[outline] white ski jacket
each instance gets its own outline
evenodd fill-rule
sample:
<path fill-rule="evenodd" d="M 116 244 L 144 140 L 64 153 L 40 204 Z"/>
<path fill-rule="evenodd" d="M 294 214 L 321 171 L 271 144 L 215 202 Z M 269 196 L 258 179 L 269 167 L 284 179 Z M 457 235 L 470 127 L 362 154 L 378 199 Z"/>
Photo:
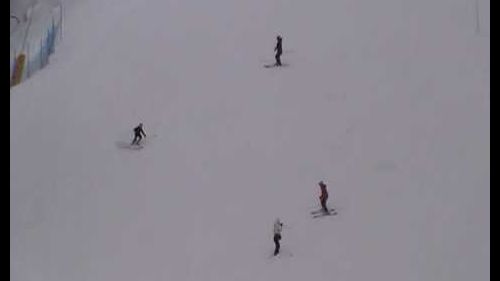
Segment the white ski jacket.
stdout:
<path fill-rule="evenodd" d="M 277 218 L 274 224 L 274 234 L 280 234 L 281 236 L 282 226 L 283 228 L 283 223 L 278 219 Z"/>

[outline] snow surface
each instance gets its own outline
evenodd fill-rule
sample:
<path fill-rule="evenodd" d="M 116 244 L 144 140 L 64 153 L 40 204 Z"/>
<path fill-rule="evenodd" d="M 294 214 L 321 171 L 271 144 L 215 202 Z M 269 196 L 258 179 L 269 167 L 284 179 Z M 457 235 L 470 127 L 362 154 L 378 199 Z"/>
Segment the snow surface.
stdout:
<path fill-rule="evenodd" d="M 10 281 L 214 280 L 277 280 L 396 281 L 447 280 L 452 281 L 489 280 L 490 258 L 490 173 L 489 2 L 480 0 L 477 14 L 474 0 L 307 0 L 149 0 L 81 0 L 66 8 L 64 38 L 48 66 L 10 92 Z M 319 180 L 325 180 L 330 192 L 329 205 L 338 208 L 340 215 L 312 220 L 309 212 L 318 208 Z M 116 144 L 131 141 L 131 128 L 143 121 L 147 137 L 143 150 L 125 150 Z M 285 223 L 282 243 L 283 257 L 273 259 L 272 223 L 277 216 Z M 266 69 L 262 66 L 272 61 L 276 34 L 283 34 L 283 60 L 289 67 Z M 483 23 L 477 33 L 476 21 Z"/>

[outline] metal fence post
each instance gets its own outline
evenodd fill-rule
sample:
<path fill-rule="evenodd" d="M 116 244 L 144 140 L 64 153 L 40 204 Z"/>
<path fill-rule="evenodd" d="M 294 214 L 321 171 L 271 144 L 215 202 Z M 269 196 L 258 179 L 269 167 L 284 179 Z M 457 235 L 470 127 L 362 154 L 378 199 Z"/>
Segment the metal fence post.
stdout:
<path fill-rule="evenodd" d="M 45 65 L 48 64 L 50 51 L 50 30 L 48 29 L 46 33 L 46 44 L 45 42 L 46 46 L 46 50 Z"/>
<path fill-rule="evenodd" d="M 30 54 L 30 45 L 28 41 L 27 46 L 27 78 L 30 78 L 30 57 L 31 59 Z"/>
<path fill-rule="evenodd" d="M 61 2 L 60 4 L 60 20 L 59 24 L 60 34 L 60 38 L 62 41 L 62 36 L 63 20 L 63 6 Z"/>
<path fill-rule="evenodd" d="M 55 24 L 53 24 L 51 32 L 51 53 L 52 55 L 55 51 L 55 45 L 56 39 L 55 41 L 56 33 Z"/>
<path fill-rule="evenodd" d="M 476 34 L 480 34 L 480 28 L 479 11 L 479 7 L 478 0 L 476 0 L 475 3 L 475 11 L 476 25 L 476 29 L 475 27 Z"/>
<path fill-rule="evenodd" d="M 43 54 L 42 56 L 43 50 L 43 38 L 41 38 L 40 41 L 40 53 L 39 51 L 40 57 L 40 68 L 44 67 L 43 66 Z"/>
<path fill-rule="evenodd" d="M 17 53 L 15 49 L 14 51 L 14 58 L 12 64 L 12 68 L 10 76 L 11 81 L 12 81 L 14 73 L 15 73 L 16 63 Z"/>
<path fill-rule="evenodd" d="M 55 39 L 54 41 L 55 27 L 54 19 L 52 16 L 51 36 L 51 44 L 50 53 L 52 54 L 54 51 L 54 43 Z"/>
<path fill-rule="evenodd" d="M 50 47 L 49 44 L 49 33 L 47 29 L 45 40 L 44 39 L 45 43 L 44 58 L 44 68 L 48 63 L 49 47 Z"/>

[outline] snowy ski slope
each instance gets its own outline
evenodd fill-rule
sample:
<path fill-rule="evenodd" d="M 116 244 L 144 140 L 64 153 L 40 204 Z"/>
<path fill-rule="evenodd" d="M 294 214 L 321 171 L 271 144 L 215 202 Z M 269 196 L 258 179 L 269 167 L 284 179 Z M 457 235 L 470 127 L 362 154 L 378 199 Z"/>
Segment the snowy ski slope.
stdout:
<path fill-rule="evenodd" d="M 12 281 L 158 281 L 266 281 L 331 281 L 484 281 L 489 280 L 490 112 L 489 2 L 464 0 L 251 0 L 82 0 L 66 5 L 64 38 L 48 66 L 10 92 L 10 268 Z M 339 215 L 313 220 L 309 212 L 319 208 L 317 182 L 324 179 L 330 191 L 329 205 L 338 208 Z M 143 121 L 148 136 L 142 150 L 121 149 L 116 143 L 130 141 L 132 127 Z M 272 223 L 277 216 L 284 222 L 281 258 L 269 258 L 273 250 Z M 276 34 L 283 35 L 283 61 L 288 67 L 267 69 L 262 66 L 272 61 Z"/>

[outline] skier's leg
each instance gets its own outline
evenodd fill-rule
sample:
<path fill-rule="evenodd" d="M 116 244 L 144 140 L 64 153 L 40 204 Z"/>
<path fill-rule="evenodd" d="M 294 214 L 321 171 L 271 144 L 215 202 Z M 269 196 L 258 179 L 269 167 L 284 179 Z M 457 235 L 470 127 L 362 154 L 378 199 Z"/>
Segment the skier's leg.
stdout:
<path fill-rule="evenodd" d="M 278 239 L 278 252 L 279 254 L 280 248 L 280 241 L 279 240 L 282 238 Z"/>
<path fill-rule="evenodd" d="M 137 139 L 137 135 L 135 135 L 133 140 L 131 144 L 132 145 L 136 144 Z"/>
<path fill-rule="evenodd" d="M 274 238 L 275 248 L 274 255 L 276 256 L 279 252 L 280 246 L 279 239 L 278 235 L 275 235 Z"/>
<path fill-rule="evenodd" d="M 326 205 L 326 200 L 321 200 L 321 205 L 324 212 L 328 212 L 328 209 Z"/>

